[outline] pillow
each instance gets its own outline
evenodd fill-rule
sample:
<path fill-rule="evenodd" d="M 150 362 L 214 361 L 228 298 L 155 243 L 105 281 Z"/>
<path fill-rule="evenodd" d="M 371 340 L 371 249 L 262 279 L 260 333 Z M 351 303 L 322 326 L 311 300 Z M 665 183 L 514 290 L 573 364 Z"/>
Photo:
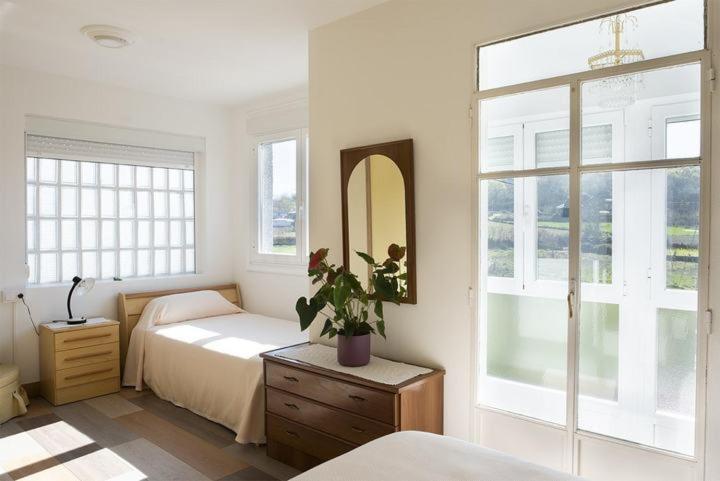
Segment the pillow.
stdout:
<path fill-rule="evenodd" d="M 240 313 L 244 311 L 223 297 L 218 291 L 205 290 L 169 295 L 156 298 L 148 303 L 143 310 L 141 320 L 147 325 L 162 325 L 197 319 Z"/>

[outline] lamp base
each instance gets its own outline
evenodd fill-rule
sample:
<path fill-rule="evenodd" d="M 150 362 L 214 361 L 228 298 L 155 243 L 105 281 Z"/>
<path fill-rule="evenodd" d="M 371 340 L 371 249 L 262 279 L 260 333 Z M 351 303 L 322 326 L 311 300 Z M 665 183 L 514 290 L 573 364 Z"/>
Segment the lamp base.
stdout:
<path fill-rule="evenodd" d="M 63 322 L 68 324 L 69 325 L 74 325 L 83 324 L 87 322 L 87 319 L 84 317 L 80 318 L 76 318 L 57 320 L 52 321 L 52 322 L 57 323 Z"/>

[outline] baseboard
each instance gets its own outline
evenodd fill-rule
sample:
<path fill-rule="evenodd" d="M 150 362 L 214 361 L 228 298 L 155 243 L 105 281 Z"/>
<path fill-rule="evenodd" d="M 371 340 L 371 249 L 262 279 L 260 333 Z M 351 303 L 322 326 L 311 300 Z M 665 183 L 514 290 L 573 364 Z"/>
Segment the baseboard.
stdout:
<path fill-rule="evenodd" d="M 27 383 L 22 385 L 22 386 L 25 390 L 26 391 L 29 398 L 39 397 L 40 395 L 40 383 L 38 380 L 37 382 Z"/>

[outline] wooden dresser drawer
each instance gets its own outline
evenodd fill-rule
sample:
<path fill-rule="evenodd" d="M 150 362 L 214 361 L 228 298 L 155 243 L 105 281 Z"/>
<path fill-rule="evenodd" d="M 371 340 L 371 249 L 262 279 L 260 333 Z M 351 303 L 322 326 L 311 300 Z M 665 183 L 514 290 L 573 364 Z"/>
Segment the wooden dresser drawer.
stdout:
<path fill-rule="evenodd" d="M 342 441 L 309 428 L 302 425 L 268 413 L 266 420 L 267 420 L 267 434 L 268 442 L 275 441 L 291 447 L 321 460 L 328 460 L 352 450 L 356 446 Z"/>
<path fill-rule="evenodd" d="M 67 403 L 87 399 L 112 393 L 119 391 L 120 387 L 120 378 L 116 377 L 92 382 L 59 389 L 55 392 L 54 401 L 56 405 L 66 404 Z"/>
<path fill-rule="evenodd" d="M 59 389 L 93 382 L 111 378 L 119 377 L 119 364 L 117 360 L 103 362 L 61 370 L 56 372 L 56 388 Z"/>
<path fill-rule="evenodd" d="M 117 325 L 110 326 L 103 326 L 85 329 L 71 330 L 56 333 L 54 337 L 55 341 L 55 351 L 59 351 L 110 343 L 119 341 L 119 330 Z"/>
<path fill-rule="evenodd" d="M 267 385 L 355 413 L 393 425 L 396 418 L 396 394 L 375 390 L 358 385 L 332 379 L 310 372 L 287 367 L 273 362 L 266 362 L 266 381 Z"/>
<path fill-rule="evenodd" d="M 382 423 L 331 408 L 300 397 L 271 388 L 267 388 L 267 410 L 290 420 L 302 423 L 309 427 L 319 430 L 355 444 L 362 444 L 391 433 L 396 430 L 394 426 Z"/>
<path fill-rule="evenodd" d="M 109 343 L 69 350 L 57 351 L 55 354 L 55 367 L 59 370 L 91 364 L 119 359 L 119 343 Z"/>

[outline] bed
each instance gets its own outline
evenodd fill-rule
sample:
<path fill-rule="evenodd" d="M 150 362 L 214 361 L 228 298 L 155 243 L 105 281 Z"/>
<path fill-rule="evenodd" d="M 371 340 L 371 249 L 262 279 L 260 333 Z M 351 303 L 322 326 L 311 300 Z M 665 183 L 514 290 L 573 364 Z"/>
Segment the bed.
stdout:
<path fill-rule="evenodd" d="M 240 443 L 265 443 L 264 421 L 263 366 L 259 354 L 266 351 L 307 341 L 307 335 L 300 332 L 299 323 L 247 313 L 241 310 L 242 300 L 236 284 L 206 288 L 148 292 L 119 295 L 120 340 L 123 365 L 123 384 L 141 390 L 145 384 L 159 397 L 227 427 L 236 433 L 236 441 Z M 153 300 L 187 293 L 200 294 L 200 291 L 215 291 L 236 308 L 234 313 L 151 326 L 141 317 L 146 306 Z"/>
<path fill-rule="evenodd" d="M 295 477 L 291 481 L 579 481 L 580 478 L 537 465 L 454 438 L 419 431 L 401 431 L 379 438 Z"/>

